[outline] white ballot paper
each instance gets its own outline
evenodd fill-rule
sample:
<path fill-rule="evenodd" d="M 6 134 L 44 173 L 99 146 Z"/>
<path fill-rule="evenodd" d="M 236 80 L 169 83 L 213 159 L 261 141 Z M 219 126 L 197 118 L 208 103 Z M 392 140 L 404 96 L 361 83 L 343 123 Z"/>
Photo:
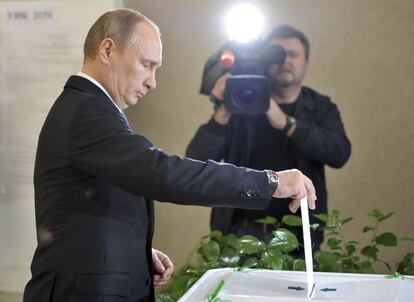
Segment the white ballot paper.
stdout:
<path fill-rule="evenodd" d="M 315 288 L 315 284 L 313 270 L 313 260 L 311 244 L 310 228 L 309 219 L 309 215 L 307 199 L 306 196 L 300 200 L 303 234 L 304 242 L 305 260 L 306 266 L 307 288 L 308 298 L 313 298 L 315 293 L 314 288 Z"/>

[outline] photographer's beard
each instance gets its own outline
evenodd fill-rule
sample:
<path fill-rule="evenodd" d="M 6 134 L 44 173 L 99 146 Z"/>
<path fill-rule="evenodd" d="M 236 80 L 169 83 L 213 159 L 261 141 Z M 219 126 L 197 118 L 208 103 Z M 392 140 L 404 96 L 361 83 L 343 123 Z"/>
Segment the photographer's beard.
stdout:
<path fill-rule="evenodd" d="M 272 93 L 276 93 L 281 90 L 285 90 L 287 89 L 300 87 L 303 79 L 305 75 L 305 72 L 301 73 L 295 72 L 293 68 L 285 65 L 280 67 L 276 65 L 271 65 L 268 70 L 268 77 Z"/>

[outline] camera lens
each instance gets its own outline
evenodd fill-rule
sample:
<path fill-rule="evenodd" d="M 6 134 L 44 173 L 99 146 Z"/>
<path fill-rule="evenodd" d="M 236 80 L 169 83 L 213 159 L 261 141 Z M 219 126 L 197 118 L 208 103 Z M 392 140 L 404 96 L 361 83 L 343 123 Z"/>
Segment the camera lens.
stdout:
<path fill-rule="evenodd" d="M 265 76 L 253 75 L 241 75 L 239 76 L 232 76 L 226 81 L 225 100 L 226 107 L 231 113 L 242 114 L 255 114 L 264 113 L 268 110 L 270 97 L 269 92 L 268 81 Z"/>
<path fill-rule="evenodd" d="M 261 93 L 260 91 L 260 87 L 257 85 L 250 85 L 252 86 L 237 87 L 240 88 L 236 90 L 236 98 L 238 103 L 241 103 L 247 105 L 255 102 L 259 97 Z"/>

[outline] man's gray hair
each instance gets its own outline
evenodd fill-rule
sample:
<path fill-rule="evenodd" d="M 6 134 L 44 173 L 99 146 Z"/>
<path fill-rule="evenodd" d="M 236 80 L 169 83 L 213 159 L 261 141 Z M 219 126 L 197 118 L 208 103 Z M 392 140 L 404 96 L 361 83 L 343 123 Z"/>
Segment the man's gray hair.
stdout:
<path fill-rule="evenodd" d="M 86 37 L 84 44 L 84 63 L 89 59 L 95 58 L 98 53 L 100 43 L 106 38 L 111 38 L 120 49 L 123 52 L 137 37 L 134 36 L 135 32 L 135 26 L 141 22 L 145 22 L 153 27 L 157 32 L 160 37 L 160 32 L 157 25 L 143 14 L 135 10 L 123 8 L 124 9 L 118 9 L 107 12 L 100 16 L 90 29 Z"/>

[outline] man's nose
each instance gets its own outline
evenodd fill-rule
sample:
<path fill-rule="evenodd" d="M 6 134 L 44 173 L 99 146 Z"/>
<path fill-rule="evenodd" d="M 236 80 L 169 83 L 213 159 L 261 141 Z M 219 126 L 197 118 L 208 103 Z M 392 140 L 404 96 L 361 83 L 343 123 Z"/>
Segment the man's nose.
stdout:
<path fill-rule="evenodd" d="M 148 77 L 147 78 L 145 82 L 145 86 L 149 89 L 147 90 L 152 90 L 156 88 L 156 82 L 155 71 L 152 71 Z"/>

